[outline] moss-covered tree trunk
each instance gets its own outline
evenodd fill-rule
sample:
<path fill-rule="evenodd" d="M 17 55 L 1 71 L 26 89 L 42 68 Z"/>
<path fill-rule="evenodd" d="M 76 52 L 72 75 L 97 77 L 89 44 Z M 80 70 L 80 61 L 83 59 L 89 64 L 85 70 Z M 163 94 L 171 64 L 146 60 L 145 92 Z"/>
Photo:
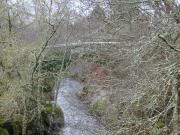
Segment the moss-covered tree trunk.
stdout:
<path fill-rule="evenodd" d="M 172 88 L 175 97 L 174 104 L 173 120 L 173 123 L 174 131 L 173 135 L 178 135 L 180 131 L 180 122 L 179 118 L 180 114 L 180 75 L 177 75 L 174 80 L 173 85 L 173 90 Z"/>

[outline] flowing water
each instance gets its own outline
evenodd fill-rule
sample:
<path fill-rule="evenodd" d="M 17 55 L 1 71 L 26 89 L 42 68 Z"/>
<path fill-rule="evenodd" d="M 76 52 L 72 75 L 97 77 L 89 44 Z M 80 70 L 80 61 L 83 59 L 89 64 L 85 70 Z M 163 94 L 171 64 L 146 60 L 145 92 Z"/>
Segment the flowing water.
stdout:
<path fill-rule="evenodd" d="M 76 95 L 76 92 L 83 89 L 83 85 L 80 83 L 74 80 L 70 79 L 65 79 L 61 81 L 60 86 L 58 97 L 58 101 L 57 103 L 62 109 L 64 113 L 65 120 L 65 124 L 63 128 L 56 134 L 59 135 L 110 135 L 102 125 L 98 123 L 96 119 L 88 113 L 87 109 L 86 108 L 78 99 Z"/>

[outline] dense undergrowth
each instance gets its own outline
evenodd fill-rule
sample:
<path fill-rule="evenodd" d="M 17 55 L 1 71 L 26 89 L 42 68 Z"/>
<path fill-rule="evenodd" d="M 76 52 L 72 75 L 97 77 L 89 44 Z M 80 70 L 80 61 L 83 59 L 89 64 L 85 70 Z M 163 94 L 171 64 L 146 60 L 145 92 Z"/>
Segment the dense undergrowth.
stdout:
<path fill-rule="evenodd" d="M 49 101 L 56 100 L 55 96 L 55 89 L 58 88 L 58 81 L 65 75 L 64 70 L 66 66 L 69 62 L 69 58 L 64 52 L 66 51 L 57 50 L 55 51 L 49 50 L 43 53 L 43 57 L 39 60 L 39 65 L 34 75 L 32 81 L 32 73 L 36 60 L 35 54 L 39 52 L 40 48 L 32 46 L 16 45 L 12 45 L 10 46 L 6 46 L 0 50 L 0 134 L 5 135 L 36 134 L 49 134 L 52 129 L 58 126 L 62 126 L 64 122 L 63 117 L 63 113 L 61 109 L 51 104 Z"/>
<path fill-rule="evenodd" d="M 123 45 L 114 50 L 110 49 L 107 51 L 103 51 L 103 49 L 99 52 L 84 55 L 79 60 L 84 62 L 87 66 L 86 73 L 83 80 L 86 84 L 87 88 L 77 94 L 84 103 L 88 104 L 90 112 L 94 114 L 104 125 L 116 135 L 136 135 L 178 135 L 180 132 L 180 98 L 180 64 L 180 52 L 172 48 L 165 42 L 156 35 L 155 38 L 139 43 L 131 43 L 131 46 L 127 47 Z M 178 47 L 178 42 L 177 44 L 173 46 Z"/>

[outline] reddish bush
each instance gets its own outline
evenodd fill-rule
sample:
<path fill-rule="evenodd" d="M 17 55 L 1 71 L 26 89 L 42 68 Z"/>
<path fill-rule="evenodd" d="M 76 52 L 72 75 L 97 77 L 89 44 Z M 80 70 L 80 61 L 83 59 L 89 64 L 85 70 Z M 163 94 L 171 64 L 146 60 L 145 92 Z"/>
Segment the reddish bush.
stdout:
<path fill-rule="evenodd" d="M 98 65 L 94 63 L 91 63 L 91 65 L 90 63 L 88 67 L 90 72 L 94 72 L 98 69 Z"/>
<path fill-rule="evenodd" d="M 95 79 L 101 80 L 105 80 L 108 74 L 106 70 L 104 69 L 98 68 L 95 72 Z"/>
<path fill-rule="evenodd" d="M 108 74 L 108 71 L 104 69 L 103 70 L 100 66 L 99 68 L 98 65 L 94 63 L 92 63 L 87 67 L 90 69 L 88 69 L 91 75 L 90 76 L 91 79 L 96 80 L 105 80 Z"/>

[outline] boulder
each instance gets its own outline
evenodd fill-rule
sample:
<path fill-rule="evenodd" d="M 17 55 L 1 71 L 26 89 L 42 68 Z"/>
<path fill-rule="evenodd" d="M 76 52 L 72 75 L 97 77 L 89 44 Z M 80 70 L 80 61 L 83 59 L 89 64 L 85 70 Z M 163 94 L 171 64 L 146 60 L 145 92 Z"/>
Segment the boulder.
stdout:
<path fill-rule="evenodd" d="M 54 109 L 54 113 L 53 111 L 53 107 L 52 104 L 47 104 L 46 107 L 46 111 L 45 111 L 48 115 L 49 118 L 52 122 L 52 128 L 54 129 L 59 128 L 63 126 L 64 126 L 64 114 L 61 108 L 56 106 Z"/>
<path fill-rule="evenodd" d="M 53 119 L 53 127 L 57 128 L 56 127 L 58 128 L 64 126 L 64 115 L 62 109 L 60 107 L 56 107 L 54 112 Z"/>
<path fill-rule="evenodd" d="M 0 135 L 9 135 L 8 131 L 5 129 L 0 127 Z"/>

